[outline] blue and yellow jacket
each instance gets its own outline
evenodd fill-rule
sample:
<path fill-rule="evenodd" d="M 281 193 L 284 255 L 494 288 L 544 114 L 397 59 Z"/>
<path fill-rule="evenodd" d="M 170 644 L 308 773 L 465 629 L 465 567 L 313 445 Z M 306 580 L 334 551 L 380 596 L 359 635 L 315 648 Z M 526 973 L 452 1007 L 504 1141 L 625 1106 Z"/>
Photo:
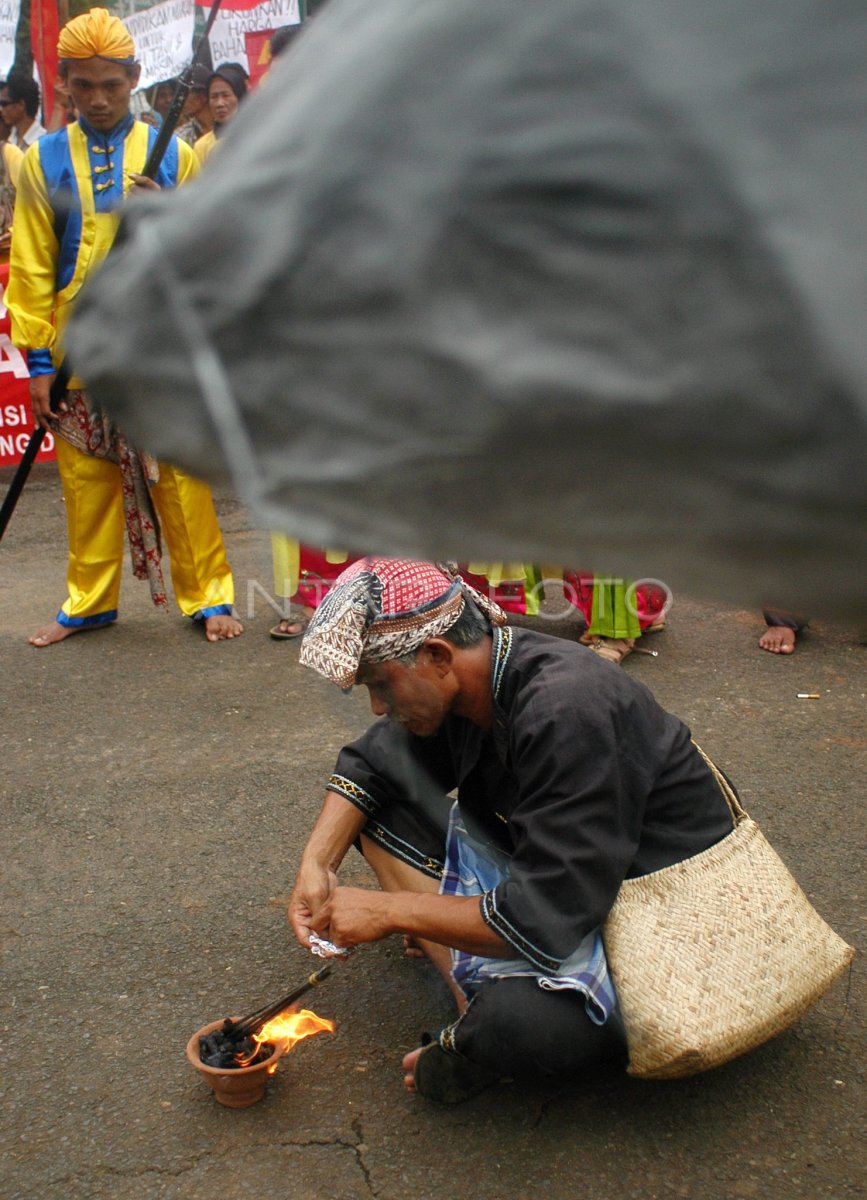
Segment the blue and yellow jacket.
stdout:
<path fill-rule="evenodd" d="M 31 376 L 55 372 L 62 357 L 61 338 L 74 299 L 91 270 L 103 259 L 114 239 L 120 218 L 119 211 L 132 184 L 127 173 L 141 173 L 158 131 L 129 115 L 109 132 L 97 131 L 81 120 L 35 142 L 25 154 L 19 174 L 10 262 L 10 276 L 4 299 L 11 316 L 12 342 L 26 353 Z M 162 188 L 174 188 L 199 172 L 199 162 L 187 144 L 173 137 L 155 179 Z M 80 380 L 71 380 L 71 387 L 82 386 Z"/>

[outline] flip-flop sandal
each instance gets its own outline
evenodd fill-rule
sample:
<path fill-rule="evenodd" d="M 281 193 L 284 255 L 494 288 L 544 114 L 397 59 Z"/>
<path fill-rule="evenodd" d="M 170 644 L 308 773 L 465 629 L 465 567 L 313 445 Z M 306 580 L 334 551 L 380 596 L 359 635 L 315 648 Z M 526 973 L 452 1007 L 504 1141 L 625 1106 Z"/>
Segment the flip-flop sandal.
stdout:
<path fill-rule="evenodd" d="M 413 1076 L 416 1092 L 425 1099 L 438 1103 L 453 1105 L 460 1103 L 478 1094 L 497 1081 L 498 1075 L 486 1068 L 482 1067 L 459 1055 L 447 1052 L 436 1042 L 425 1047 L 416 1061 Z"/>
<path fill-rule="evenodd" d="M 625 657 L 632 653 L 635 639 L 627 638 L 620 639 L 608 638 L 601 638 L 589 647 L 594 652 L 600 657 L 616 665 L 620 665 Z"/>
<path fill-rule="evenodd" d="M 270 637 L 276 640 L 289 640 L 296 639 L 303 636 L 308 624 L 308 620 L 303 618 L 296 619 L 286 618 L 281 620 L 278 624 L 269 630 Z M 280 629 L 283 624 L 296 625 L 301 627 L 295 632 L 290 632 Z"/>

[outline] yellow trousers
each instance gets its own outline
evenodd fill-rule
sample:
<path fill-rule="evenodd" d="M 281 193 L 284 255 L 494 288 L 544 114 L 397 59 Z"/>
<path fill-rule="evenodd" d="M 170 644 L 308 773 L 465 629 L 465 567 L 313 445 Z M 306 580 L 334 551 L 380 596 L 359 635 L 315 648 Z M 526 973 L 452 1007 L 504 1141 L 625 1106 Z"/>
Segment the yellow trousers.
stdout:
<path fill-rule="evenodd" d="M 119 467 L 114 463 L 86 455 L 60 437 L 56 441 L 57 460 L 67 511 L 69 554 L 67 577 L 68 596 L 56 619 L 65 625 L 102 624 L 116 619 L 125 547 L 125 524 Z M 209 487 L 168 464 L 160 463 L 160 480 L 150 489 L 170 559 L 170 572 L 176 598 L 183 615 L 194 617 L 230 612 L 234 599 L 233 582 Z"/>
<path fill-rule="evenodd" d="M 295 597 L 303 580 L 302 576 L 301 561 L 302 547 L 298 540 L 276 531 L 271 531 L 272 556 L 275 596 L 287 599 Z M 326 562 L 336 565 L 347 564 L 350 556 L 343 550 L 326 549 L 323 553 Z"/>

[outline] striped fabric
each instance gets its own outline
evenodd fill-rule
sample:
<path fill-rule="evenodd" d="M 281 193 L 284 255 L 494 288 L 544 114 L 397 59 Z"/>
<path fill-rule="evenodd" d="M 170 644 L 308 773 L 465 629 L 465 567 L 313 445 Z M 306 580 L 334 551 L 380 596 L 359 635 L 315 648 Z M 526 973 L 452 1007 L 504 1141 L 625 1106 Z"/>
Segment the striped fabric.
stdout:
<path fill-rule="evenodd" d="M 601 935 L 598 929 L 588 934 L 567 959 L 549 973 L 539 972 L 526 958 L 500 959 L 483 957 L 452 950 L 453 978 L 469 1000 L 486 980 L 511 976 L 528 976 L 537 978 L 540 987 L 546 990 L 572 989 L 584 994 L 586 1015 L 597 1025 L 604 1024 L 616 1006 L 616 995 L 608 971 Z M 509 874 L 508 857 L 489 845 L 483 845 L 468 835 L 456 802 L 452 809 L 446 843 L 446 862 L 440 889 L 440 894 L 460 896 L 480 895 L 488 897 L 499 882 Z"/>

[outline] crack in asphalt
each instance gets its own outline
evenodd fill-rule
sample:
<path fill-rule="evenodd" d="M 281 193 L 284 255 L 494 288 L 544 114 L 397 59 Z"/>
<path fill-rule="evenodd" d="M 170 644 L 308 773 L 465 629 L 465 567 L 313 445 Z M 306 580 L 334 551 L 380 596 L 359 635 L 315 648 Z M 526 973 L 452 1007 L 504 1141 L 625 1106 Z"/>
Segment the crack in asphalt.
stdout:
<path fill-rule="evenodd" d="M 364 1154 L 366 1147 L 360 1118 L 356 1117 L 352 1122 L 352 1128 L 357 1140 L 353 1147 L 358 1165 L 368 1189 L 373 1197 L 379 1194 L 373 1183 L 369 1169 L 364 1159 Z"/>
<path fill-rule="evenodd" d="M 194 1170 L 208 1159 L 220 1160 L 238 1154 L 238 1147 L 228 1147 L 222 1151 L 206 1150 L 184 1165 L 172 1168 L 151 1164 L 137 1168 L 125 1169 L 105 1164 L 96 1166 L 87 1174 L 79 1171 L 51 1179 L 45 1184 L 39 1185 L 40 1191 L 32 1194 L 45 1194 L 41 1189 L 48 1187 L 66 1187 L 104 1176 L 123 1178 L 134 1178 L 143 1177 L 151 1174 L 177 1178 Z M 275 1147 L 303 1149 L 309 1147 L 334 1148 L 351 1151 L 360 1170 L 366 1186 L 371 1195 L 375 1197 L 379 1194 L 372 1181 L 369 1170 L 364 1160 L 365 1145 L 362 1138 L 360 1121 L 353 1121 L 353 1131 L 358 1139 L 357 1143 L 341 1139 L 270 1140 L 263 1142 L 248 1142 L 245 1151 L 266 1149 Z"/>

